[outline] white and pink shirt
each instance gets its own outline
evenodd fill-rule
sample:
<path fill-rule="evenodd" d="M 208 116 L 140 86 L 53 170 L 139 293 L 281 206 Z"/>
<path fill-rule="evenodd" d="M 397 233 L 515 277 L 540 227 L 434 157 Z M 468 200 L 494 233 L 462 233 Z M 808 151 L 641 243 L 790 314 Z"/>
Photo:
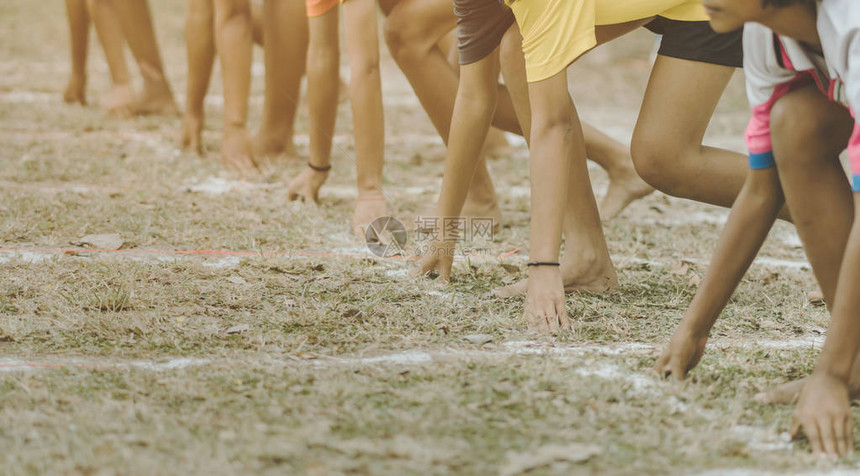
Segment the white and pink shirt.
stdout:
<path fill-rule="evenodd" d="M 746 78 L 747 93 L 752 109 L 752 115 L 746 133 L 746 140 L 750 155 L 750 168 L 763 169 L 774 165 L 770 129 L 770 112 L 777 100 L 794 89 L 814 83 L 823 94 L 853 111 L 860 108 L 860 0 L 823 0 L 818 7 L 818 29 L 822 44 L 823 54 L 810 49 L 793 39 L 777 35 L 761 24 L 746 24 L 744 32 L 744 70 Z M 860 126 L 856 125 L 849 146 L 849 152 L 856 191 L 860 191 Z"/>
<path fill-rule="evenodd" d="M 860 192 L 860 125 L 855 114 L 860 112 L 860 0 L 824 0 L 819 3 L 817 25 L 824 55 L 831 70 L 833 79 L 830 90 L 830 98 L 846 106 L 855 119 L 855 126 L 848 145 L 848 151 L 855 192 Z"/>

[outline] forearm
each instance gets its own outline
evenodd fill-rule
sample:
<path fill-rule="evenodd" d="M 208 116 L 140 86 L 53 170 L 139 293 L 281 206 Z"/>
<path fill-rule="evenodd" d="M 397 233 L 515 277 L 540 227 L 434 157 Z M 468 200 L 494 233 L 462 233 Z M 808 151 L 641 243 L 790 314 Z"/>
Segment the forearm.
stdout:
<path fill-rule="evenodd" d="M 531 201 L 530 244 L 530 256 L 533 261 L 543 261 L 554 262 L 559 260 L 564 211 L 567 195 L 569 172 L 573 141 L 571 135 L 575 132 L 564 127 L 543 127 L 536 121 L 532 131 L 532 142 L 530 163 Z"/>
<path fill-rule="evenodd" d="M 470 185 L 480 161 L 484 140 L 488 132 L 496 106 L 495 84 L 492 80 L 492 68 L 482 64 L 464 65 L 455 104 L 448 144 L 448 155 L 446 161 L 441 192 L 436 214 L 441 217 L 451 217 L 460 216 Z"/>
<path fill-rule="evenodd" d="M 73 74 L 83 77 L 86 73 L 86 59 L 87 55 L 90 20 L 85 0 L 66 0 L 67 17 L 70 29 L 70 40 L 72 59 L 72 64 Z"/>
<path fill-rule="evenodd" d="M 244 129 L 247 121 L 248 98 L 250 93 L 252 54 L 253 43 L 250 4 L 247 0 L 215 0 L 216 47 L 220 61 L 223 79 L 224 113 L 224 126 Z"/>
<path fill-rule="evenodd" d="M 776 170 L 774 167 L 762 170 L 751 170 L 732 209 L 704 279 L 682 321 L 681 326 L 696 337 L 706 337 L 745 273 L 753 261 L 773 225 L 784 201 Z"/>
<path fill-rule="evenodd" d="M 860 282 L 860 221 L 860 217 L 856 216 L 840 271 L 835 300 L 832 312 L 832 319 L 823 350 L 815 369 L 815 374 L 826 374 L 847 383 L 851 374 L 853 363 L 860 347 L 860 290 L 857 289 Z M 857 206 L 857 194 L 855 194 L 855 209 Z"/>

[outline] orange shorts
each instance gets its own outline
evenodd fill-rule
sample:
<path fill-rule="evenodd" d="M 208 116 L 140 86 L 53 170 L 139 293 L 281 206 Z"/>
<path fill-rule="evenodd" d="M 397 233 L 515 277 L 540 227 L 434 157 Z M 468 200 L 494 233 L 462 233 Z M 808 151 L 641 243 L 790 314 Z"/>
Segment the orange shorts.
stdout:
<path fill-rule="evenodd" d="M 306 0 L 306 9 L 308 18 L 321 16 L 337 6 L 341 0 Z"/>

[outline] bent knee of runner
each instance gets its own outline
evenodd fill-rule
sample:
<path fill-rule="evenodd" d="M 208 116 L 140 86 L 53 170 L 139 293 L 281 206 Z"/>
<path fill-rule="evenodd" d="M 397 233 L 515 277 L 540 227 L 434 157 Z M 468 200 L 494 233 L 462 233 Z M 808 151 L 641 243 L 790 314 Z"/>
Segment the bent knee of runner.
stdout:
<path fill-rule="evenodd" d="M 660 138 L 653 138 L 646 135 L 634 134 L 630 147 L 630 151 L 635 169 L 642 179 L 651 186 L 661 191 L 674 195 L 678 193 L 679 188 L 684 187 L 684 180 L 682 169 L 683 154 Z"/>
<path fill-rule="evenodd" d="M 384 25 L 383 32 L 385 41 L 392 56 L 398 61 L 406 60 L 414 57 L 417 52 L 415 45 L 416 40 L 420 40 L 420 38 L 416 38 L 414 33 L 416 30 L 415 25 L 419 20 L 411 18 L 407 13 L 394 9 L 387 19 Z"/>
<path fill-rule="evenodd" d="M 771 110 L 770 119 L 773 142 L 780 151 L 774 158 L 781 170 L 814 165 L 823 160 L 831 160 L 846 147 L 851 128 L 849 120 L 841 121 L 842 116 L 838 110 L 834 111 L 827 103 L 804 101 L 802 97 L 795 98 L 789 95 L 776 102 Z M 844 123 L 845 127 L 839 127 Z"/>

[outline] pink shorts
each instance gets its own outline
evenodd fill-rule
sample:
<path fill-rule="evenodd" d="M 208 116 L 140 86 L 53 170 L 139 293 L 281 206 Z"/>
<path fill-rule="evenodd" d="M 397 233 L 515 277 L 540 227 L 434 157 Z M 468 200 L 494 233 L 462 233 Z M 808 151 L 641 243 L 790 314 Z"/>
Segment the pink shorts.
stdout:
<path fill-rule="evenodd" d="M 308 18 L 321 16 L 328 12 L 339 4 L 341 0 L 306 0 L 306 9 Z"/>

